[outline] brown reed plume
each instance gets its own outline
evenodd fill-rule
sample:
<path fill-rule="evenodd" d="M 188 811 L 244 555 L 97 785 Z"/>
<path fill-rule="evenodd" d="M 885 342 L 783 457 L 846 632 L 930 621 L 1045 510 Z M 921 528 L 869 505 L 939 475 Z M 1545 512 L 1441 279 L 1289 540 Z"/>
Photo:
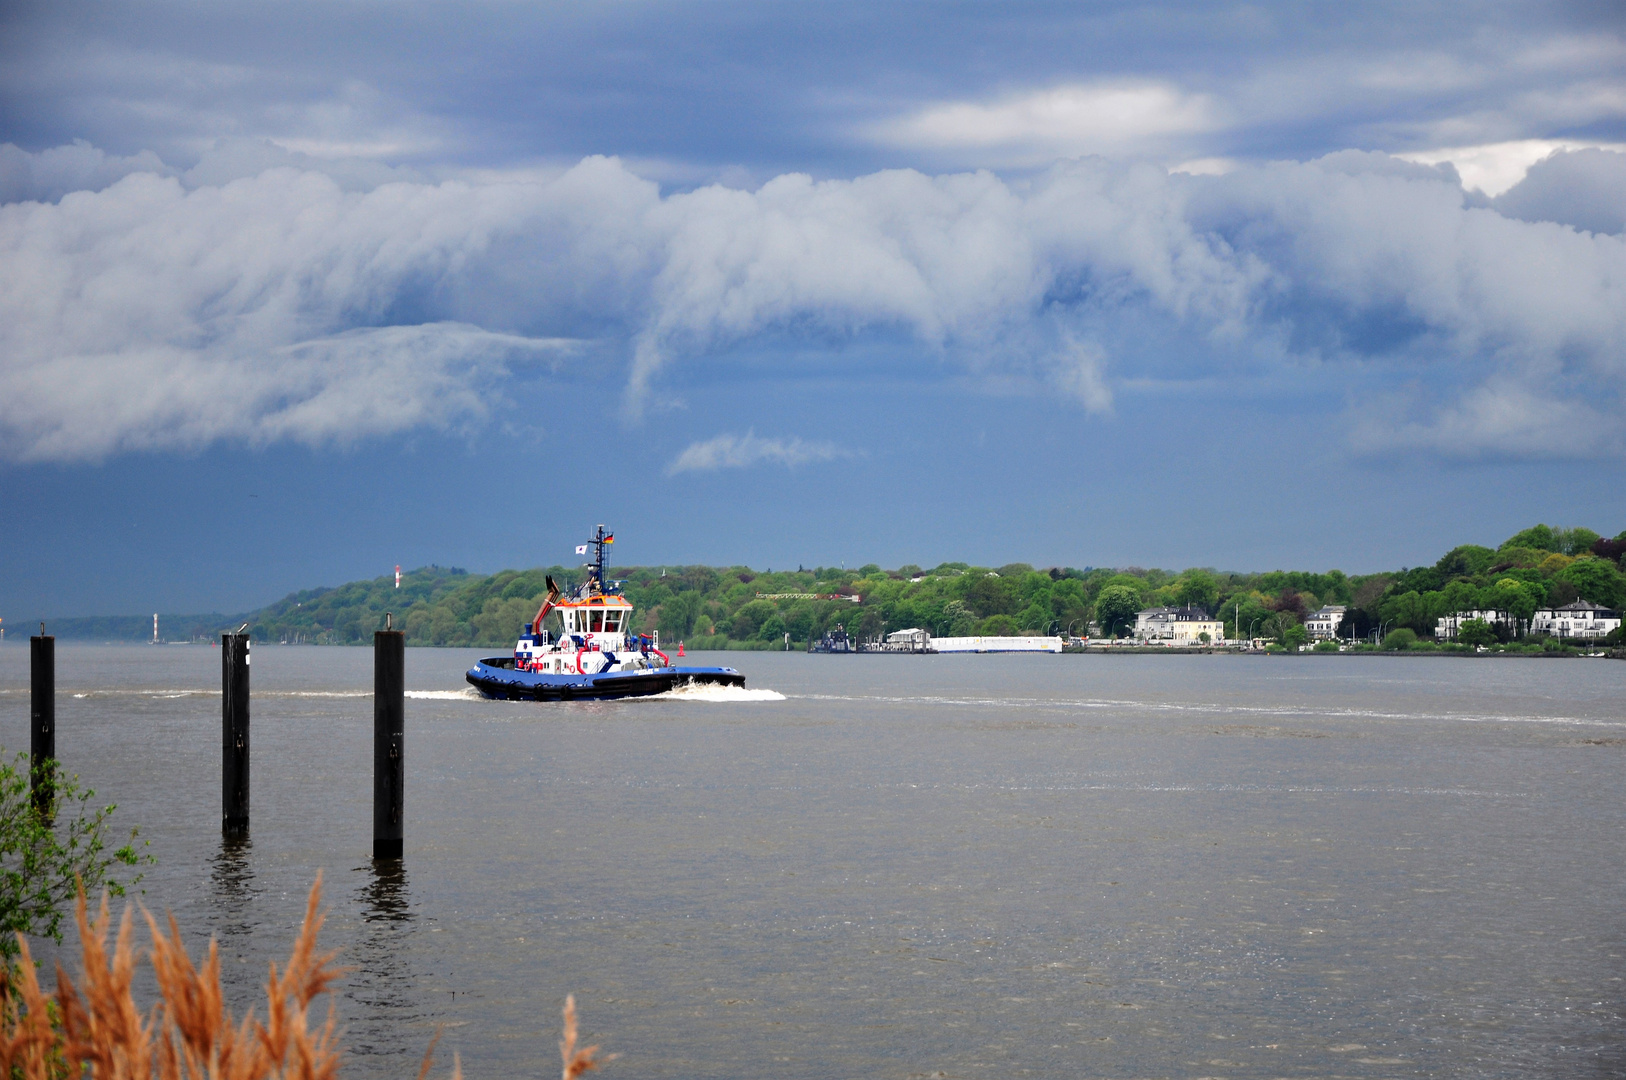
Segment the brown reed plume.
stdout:
<path fill-rule="evenodd" d="M 618 1056 L 613 1054 L 600 1059 L 596 1057 L 600 1047 L 595 1045 L 578 1050 L 576 1046 L 578 1037 L 577 1021 L 574 997 L 571 993 L 566 999 L 563 1009 L 563 1036 L 559 1044 L 563 1063 L 563 1080 L 575 1080 L 585 1073 L 599 1067 Z"/>
<path fill-rule="evenodd" d="M 105 894 L 97 918 L 89 919 L 82 889 L 76 907 L 84 971 L 78 987 L 58 965 L 56 999 L 49 999 L 40 988 L 26 941 L 21 942 L 21 960 L 14 979 L 0 973 L 0 1066 L 15 1080 L 66 1080 L 82 1076 L 87 1068 L 97 1080 L 335 1080 L 339 1060 L 335 1011 L 331 1001 L 325 1024 L 313 1030 L 307 1015 L 313 999 L 329 990 L 341 972 L 330 965 L 334 954 L 318 954 L 320 874 L 309 895 L 304 922 L 284 971 L 271 964 L 264 1022 L 251 1011 L 237 1022 L 224 1004 L 217 944 L 211 941 L 207 959 L 197 968 L 187 955 L 173 917 L 166 930 L 144 912 L 152 938 L 151 959 L 161 1000 L 143 1016 L 131 993 L 137 955 L 132 942 L 132 914 L 126 908 L 110 953 L 107 939 L 112 922 Z"/>
<path fill-rule="evenodd" d="M 76 906 L 84 970 L 78 989 L 58 964 L 55 999 L 42 992 L 26 941 L 19 938 L 20 962 L 13 973 L 0 969 L 0 1077 L 4 1080 L 80 1080 L 88 1070 L 93 1080 L 336 1080 L 340 1058 L 332 998 L 324 1024 L 312 1029 L 308 1011 L 315 998 L 330 991 L 343 970 L 332 967 L 333 953 L 317 953 L 317 938 L 324 919 L 319 909 L 322 877 L 319 873 L 308 898 L 304 922 L 284 970 L 270 964 L 263 1023 L 251 1010 L 238 1022 L 224 1005 L 217 944 L 211 940 L 206 960 L 196 968 L 184 949 L 175 919 L 169 917 L 166 930 L 143 910 L 152 939 L 151 959 L 161 999 L 143 1016 L 131 993 L 136 961 L 130 909 L 126 908 L 110 953 L 107 939 L 112 922 L 104 893 L 97 918 L 90 920 L 82 888 Z M 615 1056 L 597 1058 L 598 1046 L 578 1050 L 575 1003 L 572 995 L 566 999 L 561 1047 L 564 1080 L 574 1080 Z M 439 1031 L 423 1058 L 418 1080 L 427 1080 Z M 451 1080 L 462 1080 L 460 1064 L 455 1058 Z"/>

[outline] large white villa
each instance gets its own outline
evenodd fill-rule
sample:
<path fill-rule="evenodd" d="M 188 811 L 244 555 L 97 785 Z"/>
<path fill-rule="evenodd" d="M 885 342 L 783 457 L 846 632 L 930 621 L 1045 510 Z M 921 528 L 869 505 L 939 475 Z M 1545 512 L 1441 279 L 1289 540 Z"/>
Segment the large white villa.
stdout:
<path fill-rule="evenodd" d="M 1502 610 L 1483 609 L 1463 611 L 1439 617 L 1437 621 L 1435 636 L 1436 640 L 1455 640 L 1463 623 L 1477 619 L 1492 625 L 1503 624 L 1513 627 L 1513 618 L 1509 612 Z"/>
<path fill-rule="evenodd" d="M 1618 612 L 1587 601 L 1580 600 L 1555 608 L 1545 608 L 1536 611 L 1530 625 L 1531 632 L 1560 637 L 1587 638 L 1601 638 L 1622 625 L 1622 619 Z"/>
<path fill-rule="evenodd" d="M 1328 605 L 1307 617 L 1305 626 L 1311 640 L 1318 641 L 1336 638 L 1340 627 L 1346 613 L 1346 607 L 1342 605 Z"/>
<path fill-rule="evenodd" d="M 1158 607 L 1138 612 L 1134 636 L 1139 641 L 1156 644 L 1183 645 L 1203 645 L 1202 635 L 1207 633 L 1210 644 L 1224 641 L 1223 622 L 1214 618 L 1200 607 Z"/>

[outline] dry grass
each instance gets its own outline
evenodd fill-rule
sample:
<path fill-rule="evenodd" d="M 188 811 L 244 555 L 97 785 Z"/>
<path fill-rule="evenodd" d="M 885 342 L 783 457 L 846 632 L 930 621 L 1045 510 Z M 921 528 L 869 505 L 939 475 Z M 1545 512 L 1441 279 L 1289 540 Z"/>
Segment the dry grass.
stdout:
<path fill-rule="evenodd" d="M 21 944 L 21 962 L 13 973 L 0 972 L 0 1071 L 9 1080 L 76 1080 L 88 1073 L 97 1080 L 337 1080 L 340 1060 L 335 1008 L 330 996 L 325 1022 L 313 1027 L 309 1016 L 313 1000 L 330 991 L 343 971 L 332 966 L 334 953 L 318 953 L 317 938 L 324 918 L 319 910 L 321 875 L 309 894 L 303 925 L 284 970 L 272 963 L 266 986 L 265 1019 L 258 1019 L 253 1011 L 236 1021 L 224 1004 L 217 944 L 211 940 L 206 961 L 196 968 L 185 951 L 174 918 L 164 927 L 143 911 L 152 939 L 150 958 L 161 998 L 144 1014 L 131 993 L 138 958 L 132 940 L 133 916 L 127 908 L 110 952 L 107 938 L 112 924 L 105 895 L 96 918 L 90 920 L 82 891 L 76 909 L 83 959 L 82 981 L 78 987 L 58 965 L 55 997 L 43 993 L 25 940 Z M 574 999 L 567 996 L 561 1050 L 564 1080 L 574 1080 L 603 1063 L 596 1046 L 578 1050 Z M 438 1033 L 424 1056 L 418 1080 L 428 1080 Z M 461 1080 L 460 1064 L 454 1060 L 452 1080 Z"/>

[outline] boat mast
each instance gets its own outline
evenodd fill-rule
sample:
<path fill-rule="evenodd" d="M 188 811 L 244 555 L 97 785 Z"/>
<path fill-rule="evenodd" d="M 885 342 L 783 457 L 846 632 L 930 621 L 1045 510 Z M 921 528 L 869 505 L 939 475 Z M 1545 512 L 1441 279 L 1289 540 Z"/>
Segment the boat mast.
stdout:
<path fill-rule="evenodd" d="M 599 524 L 596 529 L 596 536 L 589 541 L 596 546 L 595 559 L 593 566 L 594 572 L 594 585 L 600 592 L 604 592 L 605 570 L 605 552 L 606 536 L 603 524 Z"/>

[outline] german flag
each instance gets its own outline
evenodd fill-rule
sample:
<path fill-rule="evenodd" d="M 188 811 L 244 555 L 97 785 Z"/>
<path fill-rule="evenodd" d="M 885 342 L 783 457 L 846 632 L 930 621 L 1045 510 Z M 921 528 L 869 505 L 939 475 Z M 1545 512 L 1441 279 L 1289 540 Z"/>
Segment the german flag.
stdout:
<path fill-rule="evenodd" d="M 606 534 L 604 538 L 603 543 L 610 544 L 614 542 L 614 538 L 613 533 L 609 534 Z"/>

